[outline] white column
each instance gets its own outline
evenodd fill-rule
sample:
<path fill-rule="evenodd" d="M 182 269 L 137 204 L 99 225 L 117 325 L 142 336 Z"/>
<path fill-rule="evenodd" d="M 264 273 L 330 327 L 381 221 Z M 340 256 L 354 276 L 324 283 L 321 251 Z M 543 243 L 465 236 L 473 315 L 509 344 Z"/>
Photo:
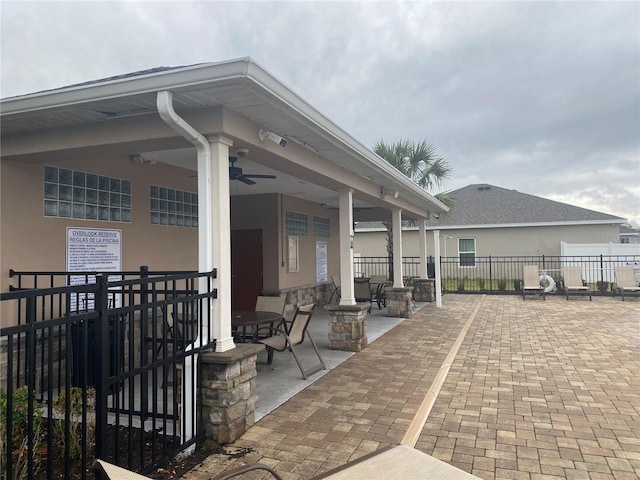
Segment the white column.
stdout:
<path fill-rule="evenodd" d="M 353 214 L 352 189 L 342 189 L 338 191 L 339 195 L 339 225 L 340 237 L 339 241 L 340 251 L 340 268 L 341 296 L 340 305 L 356 305 L 354 290 L 353 242 L 354 235 L 353 228 Z"/>
<path fill-rule="evenodd" d="M 418 231 L 419 262 L 419 277 L 424 278 L 428 278 L 428 274 L 427 263 L 428 260 L 427 255 L 427 246 L 426 223 L 427 219 L 417 219 Z"/>
<path fill-rule="evenodd" d="M 402 253 L 402 224 L 401 217 L 402 209 L 394 208 L 391 212 L 392 219 L 393 239 L 393 269 L 394 273 L 393 284 L 394 289 L 403 287 L 403 270 L 402 266 L 403 262 Z"/>
<path fill-rule="evenodd" d="M 211 264 L 209 270 L 214 267 L 218 269 L 218 276 L 212 283 L 218 292 L 218 298 L 210 304 L 210 329 L 212 337 L 216 339 L 216 352 L 223 352 L 235 348 L 231 332 L 231 255 L 230 232 L 230 207 L 228 169 L 229 147 L 233 145 L 232 140 L 222 136 L 208 137 L 211 148 L 210 175 L 200 180 L 200 164 L 199 167 L 199 190 L 211 191 L 209 198 L 205 198 L 207 205 L 206 211 L 202 213 L 202 199 L 199 203 L 199 223 L 204 215 L 208 223 L 205 229 L 200 223 L 199 230 L 205 230 L 204 245 L 205 251 L 200 254 L 210 258 Z"/>
<path fill-rule="evenodd" d="M 439 230 L 433 230 L 434 238 L 434 251 L 435 273 L 435 283 L 436 305 L 438 307 L 442 307 L 441 279 L 440 260 L 440 241 Z"/>

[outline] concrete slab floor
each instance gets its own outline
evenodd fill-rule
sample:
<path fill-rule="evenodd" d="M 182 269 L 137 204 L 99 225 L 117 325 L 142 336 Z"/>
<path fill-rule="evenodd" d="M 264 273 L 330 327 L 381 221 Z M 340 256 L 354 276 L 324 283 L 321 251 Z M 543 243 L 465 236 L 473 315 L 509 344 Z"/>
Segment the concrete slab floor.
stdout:
<path fill-rule="evenodd" d="M 353 352 L 346 352 L 329 349 L 329 314 L 327 310 L 319 308 L 314 311 L 308 330 L 314 341 L 327 368 L 315 374 L 304 380 L 292 354 L 288 352 L 274 352 L 274 358 L 272 364 L 268 365 L 266 351 L 258 356 L 257 368 L 256 391 L 259 398 L 256 410 L 256 421 L 260 419 L 285 402 L 353 355 Z M 403 321 L 404 318 L 386 316 L 386 309 L 379 310 L 375 304 L 367 319 L 367 335 L 369 343 L 373 342 L 382 335 Z M 296 349 L 303 367 L 313 366 L 319 362 L 311 344 L 306 341 Z M 420 309 L 426 304 L 422 303 L 416 303 L 415 311 Z"/>

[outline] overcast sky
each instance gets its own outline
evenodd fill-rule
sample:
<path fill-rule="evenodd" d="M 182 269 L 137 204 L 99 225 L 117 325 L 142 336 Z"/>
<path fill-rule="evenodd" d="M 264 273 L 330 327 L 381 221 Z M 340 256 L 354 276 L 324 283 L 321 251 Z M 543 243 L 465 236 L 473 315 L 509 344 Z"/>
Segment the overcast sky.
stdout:
<path fill-rule="evenodd" d="M 107 1 L 59 2 L 1 1 L 0 5 L 1 25 L 1 97 L 7 97 L 159 66 L 175 66 L 232 59 L 249 56 L 362 143 L 372 147 L 379 138 L 389 142 L 404 138 L 431 141 L 453 167 L 453 178 L 444 189 L 451 190 L 475 183 L 487 183 L 624 217 L 640 224 L 640 2 L 324 2 Z"/>

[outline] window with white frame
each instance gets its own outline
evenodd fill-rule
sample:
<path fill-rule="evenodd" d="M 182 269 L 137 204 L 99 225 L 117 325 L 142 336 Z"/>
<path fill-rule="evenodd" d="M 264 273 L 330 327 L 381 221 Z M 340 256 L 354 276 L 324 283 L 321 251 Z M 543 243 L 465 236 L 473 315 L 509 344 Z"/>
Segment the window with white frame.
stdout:
<path fill-rule="evenodd" d="M 475 262 L 476 255 L 476 238 L 458 238 L 458 245 L 459 265 L 462 267 L 476 267 L 476 260 Z"/>

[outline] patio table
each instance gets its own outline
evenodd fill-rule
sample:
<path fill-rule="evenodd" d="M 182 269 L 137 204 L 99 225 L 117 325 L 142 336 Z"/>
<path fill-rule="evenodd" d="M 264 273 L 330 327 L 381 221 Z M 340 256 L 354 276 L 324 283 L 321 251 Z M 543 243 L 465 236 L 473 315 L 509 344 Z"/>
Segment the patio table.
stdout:
<path fill-rule="evenodd" d="M 231 311 L 231 321 L 232 329 L 236 331 L 241 342 L 256 342 L 258 339 L 258 332 L 261 327 L 269 325 L 270 326 L 275 323 L 280 322 L 282 318 L 280 314 L 275 312 L 257 311 Z"/>

